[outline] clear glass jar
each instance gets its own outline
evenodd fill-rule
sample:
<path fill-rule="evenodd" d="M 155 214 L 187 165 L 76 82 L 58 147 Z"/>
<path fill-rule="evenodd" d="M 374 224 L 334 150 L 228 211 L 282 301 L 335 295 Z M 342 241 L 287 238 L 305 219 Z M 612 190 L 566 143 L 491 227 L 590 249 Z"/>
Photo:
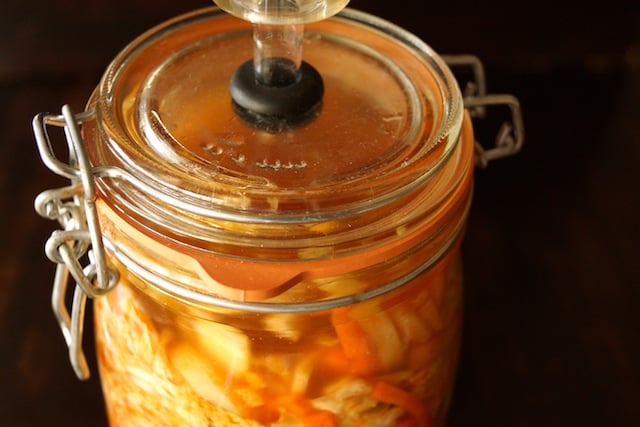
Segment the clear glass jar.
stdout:
<path fill-rule="evenodd" d="M 110 65 L 80 118 L 81 132 L 66 118 L 74 157 L 70 169 L 44 157 L 52 169 L 71 178 L 75 185 L 63 193 L 77 204 L 84 187 L 82 215 L 57 216 L 69 231 L 50 245 L 49 256 L 68 267 L 82 292 L 69 327 L 65 309 L 60 321 L 72 348 L 72 363 L 81 376 L 86 373 L 78 341 L 86 295 L 94 297 L 98 361 L 110 426 L 444 426 L 454 382 L 462 325 L 462 270 L 460 248 L 472 196 L 475 151 L 472 126 L 457 83 L 443 59 L 411 34 L 381 19 L 348 9 L 335 17 L 307 25 L 304 40 L 305 60 L 316 68 L 324 81 L 323 105 L 304 123 L 275 130 L 248 124 L 233 107 L 227 86 L 235 69 L 251 55 L 251 24 L 211 8 L 180 16 L 149 31 L 131 43 Z M 83 254 L 92 243 L 91 265 L 82 272 L 69 259 Z M 48 135 L 36 130 L 42 153 L 47 150 Z M 58 281 L 56 291 L 65 293 L 66 283 Z M 87 221 L 89 231 L 75 229 Z M 85 243 L 65 246 L 73 238 Z"/>

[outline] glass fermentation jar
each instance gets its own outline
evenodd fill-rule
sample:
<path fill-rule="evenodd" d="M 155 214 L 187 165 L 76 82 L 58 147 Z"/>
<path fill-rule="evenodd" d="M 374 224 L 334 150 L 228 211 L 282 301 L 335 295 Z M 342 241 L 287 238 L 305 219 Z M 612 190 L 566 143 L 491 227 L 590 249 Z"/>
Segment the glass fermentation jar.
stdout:
<path fill-rule="evenodd" d="M 37 211 L 63 225 L 46 243 L 47 255 L 58 264 L 53 299 L 78 377 L 90 375 L 82 349 L 82 325 L 87 298 L 94 299 L 97 358 L 110 426 L 443 426 L 452 392 L 461 337 L 462 309 L 462 270 L 460 248 L 472 196 L 474 165 L 518 150 L 523 140 L 517 100 L 507 95 L 493 97 L 480 92 L 464 98 L 448 65 L 457 65 L 461 57 L 444 58 L 409 33 L 379 18 L 347 8 L 335 17 L 307 24 L 302 41 L 306 61 L 322 78 L 322 99 L 299 121 L 264 121 L 264 115 L 248 115 L 232 98 L 228 86 L 239 66 L 252 56 L 252 24 L 211 7 L 178 17 L 148 31 L 130 44 L 110 64 L 83 113 L 75 114 L 65 105 L 61 114 L 38 114 L 33 125 L 42 159 L 53 171 L 72 180 L 71 186 L 43 192 L 36 200 Z M 514 126 L 502 133 L 495 149 L 483 151 L 475 141 L 470 116 L 497 102 L 511 107 Z M 47 126 L 64 127 L 70 160 L 63 162 L 55 154 Z M 65 305 L 68 274 L 76 281 L 70 311 Z"/>

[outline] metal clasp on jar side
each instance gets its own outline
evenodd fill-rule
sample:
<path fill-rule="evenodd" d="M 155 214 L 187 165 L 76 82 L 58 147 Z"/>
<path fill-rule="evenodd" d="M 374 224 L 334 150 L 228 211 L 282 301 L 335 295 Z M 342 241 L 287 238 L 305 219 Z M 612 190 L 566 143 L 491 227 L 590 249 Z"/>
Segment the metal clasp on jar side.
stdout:
<path fill-rule="evenodd" d="M 118 279 L 116 271 L 107 267 L 103 240 L 95 204 L 96 194 L 94 174 L 79 131 L 79 123 L 94 119 L 94 115 L 91 111 L 75 115 L 68 106 L 63 106 L 61 115 L 39 114 L 34 117 L 33 122 L 34 133 L 40 155 L 46 166 L 55 173 L 71 180 L 71 186 L 41 192 L 35 199 L 35 209 L 43 217 L 58 221 L 62 228 L 53 232 L 45 247 L 48 258 L 57 264 L 52 295 L 52 306 L 68 347 L 70 360 L 76 375 L 81 379 L 89 378 L 89 369 L 82 348 L 82 338 L 86 300 L 105 294 L 117 284 Z M 69 161 L 64 163 L 56 157 L 46 127 L 48 125 L 63 127 L 68 147 Z M 65 300 L 67 295 L 69 274 L 74 278 L 76 284 L 73 294 L 71 313 L 67 308 Z M 88 261 L 83 268 L 80 260 L 86 257 Z"/>
<path fill-rule="evenodd" d="M 500 127 L 496 135 L 493 147 L 486 148 L 476 140 L 475 144 L 476 154 L 476 166 L 483 168 L 487 167 L 490 161 L 516 154 L 522 147 L 524 140 L 524 126 L 519 102 L 517 98 L 508 94 L 487 94 L 485 74 L 483 64 L 475 55 L 441 55 L 449 67 L 465 67 L 470 68 L 473 75 L 473 80 L 467 82 L 462 91 L 464 105 L 469 111 L 472 118 L 485 118 L 487 114 L 486 107 L 509 107 L 511 116 L 511 121 L 504 122 Z"/>

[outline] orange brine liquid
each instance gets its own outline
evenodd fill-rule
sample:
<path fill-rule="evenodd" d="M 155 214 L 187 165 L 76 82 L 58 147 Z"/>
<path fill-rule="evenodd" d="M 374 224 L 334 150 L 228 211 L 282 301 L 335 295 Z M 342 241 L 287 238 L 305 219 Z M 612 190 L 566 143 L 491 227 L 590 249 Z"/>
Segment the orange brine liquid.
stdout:
<path fill-rule="evenodd" d="M 460 338 L 462 279 L 459 250 L 455 247 L 429 270 L 401 288 L 371 300 L 326 311 L 298 313 L 219 312 L 208 315 L 151 297 L 138 288 L 146 286 L 136 277 L 124 275 L 114 291 L 96 301 L 95 313 L 99 365 L 111 426 L 317 426 L 443 426 L 453 384 Z M 355 279 L 344 276 L 344 287 L 362 288 Z"/>

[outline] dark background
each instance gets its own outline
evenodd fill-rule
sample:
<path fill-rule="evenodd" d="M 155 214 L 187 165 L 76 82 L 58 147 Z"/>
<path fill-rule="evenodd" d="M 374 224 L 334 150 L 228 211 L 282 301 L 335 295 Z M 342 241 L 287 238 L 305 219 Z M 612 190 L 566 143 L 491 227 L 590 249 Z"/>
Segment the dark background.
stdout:
<path fill-rule="evenodd" d="M 580 3 L 483 1 L 478 3 L 354 0 L 350 6 L 377 14 L 413 32 L 440 53 L 472 53 L 484 60 L 490 93 L 512 93 L 521 101 L 526 129 L 526 145 L 517 156 L 493 162 L 488 169 L 476 171 L 475 197 L 464 247 L 466 283 L 465 335 L 458 379 L 450 416 L 450 426 L 640 426 L 640 192 L 640 15 L 636 1 L 601 1 L 593 11 Z M 66 184 L 43 166 L 35 150 L 30 121 L 40 111 L 58 112 L 64 103 L 80 112 L 108 63 L 124 45 L 149 27 L 180 13 L 210 5 L 207 0 L 72 0 L 44 1 L 4 0 L 0 12 L 0 233 L 0 420 L 2 426 L 106 426 L 97 376 L 86 382 L 76 380 L 67 360 L 66 349 L 49 304 L 54 267 L 45 257 L 42 244 L 56 225 L 35 215 L 32 202 L 37 192 Z M 491 141 L 495 130 L 478 133 L 478 140 Z M 91 356 L 90 325 L 84 347 Z"/>

